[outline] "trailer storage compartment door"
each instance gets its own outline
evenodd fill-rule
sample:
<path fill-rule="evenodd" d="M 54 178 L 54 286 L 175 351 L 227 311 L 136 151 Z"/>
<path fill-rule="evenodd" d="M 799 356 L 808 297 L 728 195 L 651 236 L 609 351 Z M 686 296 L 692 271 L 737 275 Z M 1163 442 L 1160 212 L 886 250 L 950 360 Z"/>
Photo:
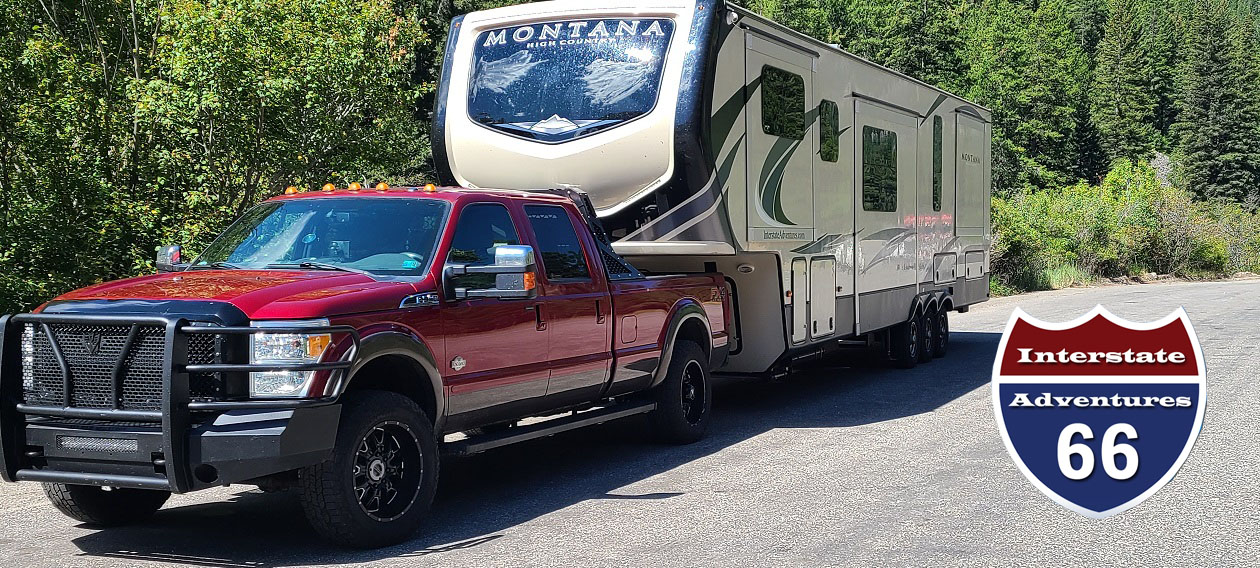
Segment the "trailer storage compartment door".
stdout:
<path fill-rule="evenodd" d="M 815 339 L 830 335 L 835 332 L 836 299 L 836 262 L 834 257 L 818 257 L 811 260 L 810 277 L 810 338 Z"/>

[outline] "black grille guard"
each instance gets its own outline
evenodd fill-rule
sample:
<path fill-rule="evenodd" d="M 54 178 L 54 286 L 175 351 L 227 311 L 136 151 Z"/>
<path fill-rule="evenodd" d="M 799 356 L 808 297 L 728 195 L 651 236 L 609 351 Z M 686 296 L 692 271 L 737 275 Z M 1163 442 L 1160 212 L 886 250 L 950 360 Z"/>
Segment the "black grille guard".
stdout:
<path fill-rule="evenodd" d="M 74 482 L 64 477 L 71 474 L 19 468 L 26 461 L 24 429 L 27 415 L 126 422 L 146 422 L 160 425 L 166 473 L 166 480 L 152 478 L 118 479 L 119 485 L 185 492 L 193 487 L 188 459 L 188 435 L 191 424 L 191 413 L 259 409 L 294 409 L 335 403 L 337 395 L 298 399 L 260 399 L 236 401 L 191 401 L 189 391 L 189 373 L 292 371 L 348 371 L 360 349 L 360 334 L 351 326 L 285 326 L 265 327 L 192 325 L 188 319 L 150 316 L 71 314 L 20 314 L 0 317 L 0 476 L 6 481 Z M 159 326 L 165 329 L 162 372 L 162 410 L 158 411 L 28 405 L 23 403 L 20 337 L 23 324 L 43 325 L 46 333 L 48 324 L 83 324 L 129 326 L 134 330 L 140 326 Z M 255 333 L 316 333 L 345 334 L 352 343 L 339 360 L 331 362 L 278 364 L 262 363 L 239 364 L 223 363 L 190 365 L 186 363 L 188 335 L 196 334 L 251 335 Z M 72 378 L 68 364 L 54 341 L 53 351 L 61 367 L 64 382 L 69 388 Z M 114 400 L 121 396 L 121 368 L 114 369 Z M 123 348 L 119 361 L 125 358 L 131 346 L 130 341 Z"/>

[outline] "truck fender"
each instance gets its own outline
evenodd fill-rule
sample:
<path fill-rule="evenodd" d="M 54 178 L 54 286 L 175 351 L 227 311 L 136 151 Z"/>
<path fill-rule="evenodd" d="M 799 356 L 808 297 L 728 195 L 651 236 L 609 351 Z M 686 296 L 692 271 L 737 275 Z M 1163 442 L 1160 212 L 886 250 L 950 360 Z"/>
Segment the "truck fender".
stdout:
<path fill-rule="evenodd" d="M 383 331 L 368 335 L 362 338 L 358 355 L 354 363 L 345 376 L 350 377 L 339 385 L 336 391 L 339 395 L 352 385 L 359 371 L 376 359 L 387 356 L 402 356 L 410 359 L 419 365 L 425 373 L 428 385 L 421 385 L 431 389 L 434 406 L 435 431 L 440 432 L 445 420 L 445 398 L 442 380 L 433 353 L 421 339 L 411 334 L 395 331 Z"/>
<path fill-rule="evenodd" d="M 671 361 L 677 337 L 684 324 L 694 320 L 704 327 L 705 336 L 700 346 L 705 352 L 707 356 L 712 357 L 712 328 L 708 319 L 707 314 L 701 305 L 690 299 L 684 299 L 673 312 L 665 329 L 665 337 L 661 344 L 662 348 L 661 356 L 649 388 L 654 387 L 664 381 L 667 372 Z"/>

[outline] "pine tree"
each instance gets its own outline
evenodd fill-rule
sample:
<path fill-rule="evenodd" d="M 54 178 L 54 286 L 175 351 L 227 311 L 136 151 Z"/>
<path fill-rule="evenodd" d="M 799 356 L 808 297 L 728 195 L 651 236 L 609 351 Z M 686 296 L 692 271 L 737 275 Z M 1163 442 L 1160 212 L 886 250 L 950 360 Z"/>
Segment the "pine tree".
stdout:
<path fill-rule="evenodd" d="M 1177 110 L 1176 68 L 1178 57 L 1179 31 L 1178 13 L 1162 0 L 1149 1 L 1147 33 L 1140 49 L 1146 60 L 1146 71 L 1149 91 L 1154 100 L 1152 120 L 1155 131 L 1155 149 L 1168 153 L 1172 147 L 1171 129 L 1176 120 Z"/>
<path fill-rule="evenodd" d="M 1103 37 L 1098 46 L 1091 99 L 1091 115 L 1102 136 L 1103 147 L 1112 161 L 1124 158 L 1136 161 L 1147 158 L 1154 147 L 1155 131 L 1154 124 L 1155 98 L 1150 89 L 1151 80 L 1149 63 L 1142 48 L 1147 43 L 1146 19 L 1137 0 L 1109 0 L 1110 11 Z"/>
<path fill-rule="evenodd" d="M 965 73 L 963 61 L 959 55 L 961 23 L 959 7 L 949 0 L 902 0 L 895 5 L 893 15 L 883 33 L 883 47 L 879 58 L 883 64 L 932 84 L 947 88 L 954 88 Z"/>
<path fill-rule="evenodd" d="M 1253 16 L 1235 14 L 1228 0 L 1204 0 L 1195 9 L 1186 47 L 1186 59 L 1182 75 L 1180 121 L 1177 126 L 1185 181 L 1190 189 L 1201 196 L 1255 202 L 1260 180 L 1260 104 L 1257 100 L 1257 72 L 1252 53 L 1256 45 Z"/>

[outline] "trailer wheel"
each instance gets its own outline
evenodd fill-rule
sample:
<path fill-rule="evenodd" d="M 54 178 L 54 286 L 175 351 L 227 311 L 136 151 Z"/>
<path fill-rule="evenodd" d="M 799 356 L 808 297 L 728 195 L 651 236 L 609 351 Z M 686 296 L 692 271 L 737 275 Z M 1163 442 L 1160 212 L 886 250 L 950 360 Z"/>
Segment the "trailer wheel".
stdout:
<path fill-rule="evenodd" d="M 335 447 L 330 460 L 301 470 L 301 501 L 310 524 L 321 537 L 337 544 L 358 548 L 375 548 L 399 543 L 408 539 L 425 519 L 436 490 L 439 463 L 437 442 L 431 424 L 415 402 L 399 394 L 381 391 L 365 391 L 345 394 Z"/>
<path fill-rule="evenodd" d="M 920 318 L 916 316 L 889 329 L 889 349 L 892 362 L 895 367 L 905 369 L 912 368 L 918 363 L 921 340 L 919 326 Z"/>
<path fill-rule="evenodd" d="M 934 349 L 934 357 L 944 357 L 947 352 L 949 340 L 949 330 L 948 311 L 943 309 L 938 311 L 935 322 L 936 326 Z"/>
<path fill-rule="evenodd" d="M 654 397 L 658 407 L 650 414 L 656 436 L 662 442 L 677 444 L 687 444 L 700 440 L 706 433 L 711 413 L 712 392 L 708 361 L 702 348 L 694 342 L 685 340 L 676 342 L 665 380 L 655 388 Z"/>
<path fill-rule="evenodd" d="M 920 340 L 918 350 L 918 362 L 923 363 L 931 362 L 935 352 L 936 336 L 936 309 L 924 311 L 919 317 Z"/>
<path fill-rule="evenodd" d="M 62 513 L 80 522 L 100 527 L 118 526 L 143 520 L 151 516 L 166 502 L 170 495 L 168 491 L 122 488 L 109 488 L 59 483 L 42 483 L 44 492 L 52 504 Z"/>

